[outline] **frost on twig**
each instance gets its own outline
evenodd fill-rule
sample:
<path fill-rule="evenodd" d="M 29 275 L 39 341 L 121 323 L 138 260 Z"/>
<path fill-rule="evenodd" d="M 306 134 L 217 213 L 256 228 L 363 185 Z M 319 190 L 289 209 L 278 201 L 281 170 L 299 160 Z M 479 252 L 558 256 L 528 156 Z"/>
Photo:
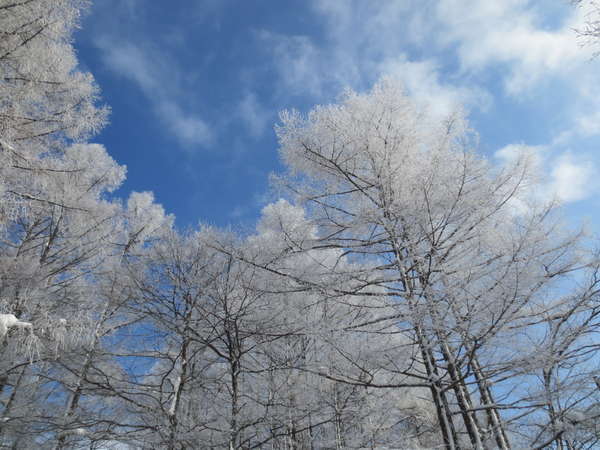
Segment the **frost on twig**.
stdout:
<path fill-rule="evenodd" d="M 18 320 L 15 315 L 11 314 L 0 314 L 0 338 L 4 338 L 10 329 L 15 328 L 32 330 L 32 325 L 30 322 L 26 322 Z"/>
<path fill-rule="evenodd" d="M 28 330 L 24 340 L 20 340 L 20 343 L 17 343 L 18 353 L 26 356 L 28 360 L 33 361 L 38 355 L 40 342 L 38 337 L 33 332 L 33 327 L 32 323 L 19 320 L 14 314 L 0 314 L 0 340 L 4 341 L 8 333 L 12 329 Z"/>
<path fill-rule="evenodd" d="M 59 437 L 78 436 L 84 436 L 88 434 L 87 432 L 88 431 L 83 428 L 74 428 L 76 429 L 71 429 L 63 431 L 64 432 L 59 433 Z"/>

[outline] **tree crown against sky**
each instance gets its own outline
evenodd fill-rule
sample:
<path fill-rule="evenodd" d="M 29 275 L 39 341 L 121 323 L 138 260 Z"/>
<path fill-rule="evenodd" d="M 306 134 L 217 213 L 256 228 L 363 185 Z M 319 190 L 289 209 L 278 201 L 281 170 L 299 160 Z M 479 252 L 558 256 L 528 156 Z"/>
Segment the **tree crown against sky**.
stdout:
<path fill-rule="evenodd" d="M 600 36 L 600 5 L 596 2 L 592 0 L 573 0 L 574 4 L 587 10 L 585 18 L 586 19 L 585 23 L 582 27 L 577 29 L 577 31 L 581 37 L 585 45 L 589 45 L 594 47 L 597 47 Z M 598 51 L 596 48 L 596 56 Z"/>
<path fill-rule="evenodd" d="M 554 0 L 542 6 L 522 0 L 475 6 L 463 1 L 388 1 L 368 6 L 353 1 L 331 2 L 316 0 L 286 6 L 264 2 L 257 6 L 205 1 L 190 9 L 177 5 L 173 9 L 136 0 L 109 1 L 94 3 L 75 42 L 80 60 L 100 82 L 106 102 L 113 108 L 113 123 L 97 138 L 108 147 L 116 160 L 130 168 L 124 190 L 151 190 L 174 213 L 182 226 L 195 225 L 200 218 L 220 226 L 242 222 L 249 226 L 257 219 L 257 213 L 269 200 L 268 173 L 281 171 L 272 127 L 280 110 L 295 108 L 306 112 L 315 104 L 330 104 L 347 87 L 363 93 L 382 77 L 393 76 L 402 82 L 410 96 L 442 116 L 462 104 L 481 139 L 480 149 L 491 161 L 500 161 L 519 151 L 529 152 L 543 170 L 546 195 L 558 194 L 574 216 L 593 216 L 597 138 L 596 76 L 598 59 L 590 61 L 592 47 L 581 47 L 574 29 L 582 27 L 590 10 L 587 3 L 578 9 L 565 0 Z"/>

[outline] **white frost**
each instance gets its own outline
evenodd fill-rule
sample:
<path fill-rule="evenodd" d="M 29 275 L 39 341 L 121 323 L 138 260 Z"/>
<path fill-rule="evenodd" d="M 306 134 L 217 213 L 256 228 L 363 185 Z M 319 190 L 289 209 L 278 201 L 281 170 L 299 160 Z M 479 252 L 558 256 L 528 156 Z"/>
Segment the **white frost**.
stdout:
<path fill-rule="evenodd" d="M 575 410 L 571 411 L 569 411 L 565 414 L 565 418 L 570 422 L 575 424 L 586 420 L 586 416 L 583 412 Z"/>
<path fill-rule="evenodd" d="M 0 338 L 2 338 L 7 334 L 8 330 L 14 327 L 18 328 L 29 329 L 33 328 L 31 322 L 24 322 L 17 319 L 15 315 L 11 314 L 0 314 Z"/>
<path fill-rule="evenodd" d="M 59 437 L 64 437 L 76 435 L 77 436 L 83 436 L 87 434 L 87 431 L 83 428 L 74 428 L 76 429 L 66 430 L 64 431 L 59 434 Z"/>
<path fill-rule="evenodd" d="M 175 415 L 175 411 L 177 404 L 179 387 L 181 383 L 181 376 L 178 376 L 175 381 L 173 389 L 174 389 L 174 394 L 172 399 L 171 404 L 167 413 L 171 417 Z"/>

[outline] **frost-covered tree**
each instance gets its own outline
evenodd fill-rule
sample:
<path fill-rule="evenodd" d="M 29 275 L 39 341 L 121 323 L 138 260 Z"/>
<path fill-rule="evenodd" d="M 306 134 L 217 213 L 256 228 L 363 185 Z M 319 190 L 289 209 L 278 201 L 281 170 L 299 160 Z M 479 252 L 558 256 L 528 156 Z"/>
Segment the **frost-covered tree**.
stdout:
<path fill-rule="evenodd" d="M 98 347 L 100 338 L 113 329 L 114 323 L 106 324 L 106 310 L 113 319 L 115 299 L 107 298 L 105 289 L 124 255 L 143 243 L 162 219 L 148 194 L 133 194 L 127 207 L 109 196 L 123 182 L 125 169 L 115 163 L 102 146 L 82 142 L 104 124 L 107 110 L 96 106 L 97 89 L 91 76 L 78 70 L 71 36 L 86 1 L 40 0 L 16 1 L 0 1 L 0 198 L 0 303 L 2 363 L 0 369 L 0 389 L 2 401 L 2 443 L 24 448 L 57 437 L 64 441 L 67 435 L 82 436 L 86 430 L 77 426 L 78 420 L 74 415 L 82 399 L 83 383 L 92 364 L 93 348 Z M 96 423 L 87 416 L 84 422 L 89 426 Z"/>
<path fill-rule="evenodd" d="M 473 151 L 475 141 L 461 113 L 442 119 L 423 113 L 393 81 L 378 83 L 368 95 L 348 92 L 338 105 L 315 107 L 306 118 L 295 112 L 284 112 L 278 132 L 282 158 L 291 171 L 280 180 L 307 210 L 308 216 L 318 230 L 317 238 L 303 242 L 304 251 L 339 249 L 340 258 L 320 262 L 322 270 L 332 273 L 328 282 L 309 279 L 290 270 L 279 272 L 284 276 L 293 276 L 330 293 L 385 297 L 395 310 L 386 319 L 417 348 L 414 367 L 394 369 L 406 376 L 405 385 L 428 386 L 442 438 L 448 449 L 470 445 L 477 449 L 492 445 L 510 448 L 510 417 L 500 413 L 515 404 L 509 388 L 492 390 L 493 383 L 501 383 L 518 357 L 512 350 L 502 351 L 503 344 L 526 317 L 543 313 L 551 301 L 547 296 L 549 289 L 578 267 L 577 235 L 563 230 L 552 205 L 535 204 L 529 164 L 525 157 L 508 166 L 495 167 Z M 354 264 L 353 268 L 340 268 L 342 256 Z M 363 330 L 368 332 L 373 325 L 365 321 Z M 377 321 L 378 328 L 386 321 L 385 317 Z"/>
<path fill-rule="evenodd" d="M 600 4 L 595 0 L 572 0 L 572 3 L 586 11 L 585 15 L 585 23 L 583 27 L 576 30 L 585 45 L 597 46 L 600 38 Z"/>
<path fill-rule="evenodd" d="M 514 350 L 520 349 L 522 357 L 514 367 L 511 379 L 514 384 L 519 383 L 527 387 L 527 393 L 523 397 L 523 404 L 529 403 L 531 412 L 529 420 L 519 425 L 519 433 L 528 436 L 528 443 L 532 448 L 589 449 L 597 447 L 600 435 L 595 424 L 599 417 L 599 387 L 597 382 L 599 371 L 597 358 L 598 342 L 597 338 L 600 310 L 598 306 L 598 263 L 596 259 L 589 267 L 586 274 L 579 279 L 577 285 L 554 297 L 555 301 L 547 303 L 545 311 L 518 327 L 520 338 L 526 337 L 529 349 L 525 349 L 514 343 Z"/>
<path fill-rule="evenodd" d="M 221 234 L 206 230 L 185 235 L 174 232 L 164 238 L 130 268 L 134 291 L 129 308 L 143 319 L 133 328 L 146 337 L 139 340 L 139 348 L 132 356 L 151 359 L 151 367 L 137 374 L 128 395 L 138 412 L 140 421 L 146 428 L 140 431 L 138 441 L 142 445 L 155 444 L 171 449 L 189 448 L 199 441 L 216 448 L 248 448 L 257 443 L 258 430 L 264 421 L 265 410 L 256 393 L 261 387 L 262 374 L 268 370 L 259 363 L 259 354 L 266 341 L 276 338 L 271 330 L 276 322 L 275 311 L 269 311 L 264 292 L 252 288 L 255 268 L 240 262 L 208 245 Z"/>
<path fill-rule="evenodd" d="M 21 183 L 22 178 L 30 179 L 47 171 L 63 170 L 59 168 L 46 167 L 45 160 L 58 153 L 64 152 L 65 146 L 69 141 L 81 139 L 100 129 L 105 122 L 107 110 L 96 106 L 98 90 L 91 75 L 77 70 L 77 62 L 71 42 L 71 37 L 82 7 L 88 2 L 75 0 L 36 0 L 26 1 L 4 0 L 0 2 L 0 95 L 0 194 L 1 198 L 0 225 L 15 219 L 21 207 L 31 201 L 44 201 L 44 197 L 38 198 Z"/>
<path fill-rule="evenodd" d="M 101 147 L 82 144 L 73 145 L 73 141 L 82 138 L 97 130 L 105 122 L 106 110 L 95 106 L 97 89 L 91 76 L 76 70 L 77 61 L 70 40 L 81 9 L 86 2 L 63 0 L 54 1 L 46 0 L 17 1 L 3 0 L 0 5 L 0 97 L 0 225 L 3 235 L 2 256 L 4 260 L 5 279 L 12 280 L 11 270 L 22 279 L 58 280 L 62 270 L 89 259 L 92 252 L 89 248 L 90 230 L 94 230 L 96 240 L 107 228 L 105 223 L 114 213 L 114 207 L 104 201 L 103 195 L 118 186 L 123 179 L 124 169 L 117 166 Z M 20 297 L 29 295 L 18 282 L 9 281 L 12 292 L 2 292 L 1 296 L 7 310 L 19 318 L 22 308 Z M 76 244 L 77 252 L 70 252 L 63 247 L 66 241 L 76 237 L 83 240 Z M 32 276 L 40 265 L 55 265 L 43 276 Z M 59 261 L 58 255 L 65 256 L 67 260 Z M 100 225 L 104 230 L 95 230 Z"/>
<path fill-rule="evenodd" d="M 64 138 L 74 139 L 83 137 L 98 130 L 105 122 L 106 110 L 96 106 L 97 88 L 91 75 L 77 70 L 77 61 L 71 41 L 81 10 L 88 2 L 84 0 L 1 0 L 0 5 L 0 94 L 3 100 L 0 106 L 0 134 L 3 152 L 26 158 L 37 153 L 50 151 L 49 144 Z"/>
<path fill-rule="evenodd" d="M 384 298 L 332 292 L 314 287 L 336 283 L 353 269 L 340 250 L 334 248 L 305 250 L 307 244 L 316 240 L 317 227 L 306 218 L 302 209 L 281 200 L 264 208 L 256 234 L 251 236 L 236 250 L 219 245 L 220 249 L 247 264 L 265 269 L 254 277 L 254 289 L 268 294 L 267 301 L 270 316 L 266 322 L 272 326 L 269 334 L 275 337 L 259 347 L 265 361 L 260 364 L 268 371 L 268 378 L 256 387 L 267 397 L 261 403 L 268 405 L 269 443 L 277 448 L 361 448 L 385 445 L 396 446 L 399 441 L 412 446 L 436 443 L 432 436 L 434 411 L 418 398 L 423 395 L 422 389 L 414 389 L 414 396 L 406 396 L 406 391 L 400 389 L 388 393 L 367 386 L 403 386 L 405 375 L 391 371 L 381 375 L 381 366 L 386 365 L 393 354 L 395 367 L 409 366 L 413 363 L 412 346 L 400 332 L 380 329 L 368 334 L 355 329 L 365 323 L 374 323 L 393 313 L 393 309 Z M 335 263 L 337 270 L 330 270 Z"/>

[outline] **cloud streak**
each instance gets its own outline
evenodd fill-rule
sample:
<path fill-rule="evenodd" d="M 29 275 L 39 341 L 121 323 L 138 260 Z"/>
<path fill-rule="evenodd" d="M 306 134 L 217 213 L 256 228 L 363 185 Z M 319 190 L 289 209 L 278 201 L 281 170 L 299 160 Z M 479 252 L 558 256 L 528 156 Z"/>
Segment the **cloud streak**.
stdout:
<path fill-rule="evenodd" d="M 585 200 L 597 194 L 599 186 L 594 178 L 597 172 L 595 164 L 584 155 L 575 155 L 569 151 L 558 152 L 550 148 L 542 146 L 529 146 L 521 144 L 511 144 L 495 152 L 495 156 L 502 164 L 509 164 L 524 156 L 527 160 L 534 173 L 537 172 L 538 182 L 535 187 L 535 195 L 545 201 L 557 200 L 563 203 L 570 203 Z"/>
<path fill-rule="evenodd" d="M 115 74 L 128 80 L 137 86 L 152 106 L 154 112 L 165 127 L 177 140 L 183 148 L 190 150 L 200 147 L 208 147 L 213 141 L 214 137 L 211 127 L 199 114 L 187 111 L 184 107 L 179 82 L 181 76 L 179 67 L 174 63 L 164 64 L 170 59 L 156 50 L 151 51 L 131 42 L 121 40 L 114 37 L 102 36 L 95 40 L 96 47 L 101 50 L 103 63 Z"/>
<path fill-rule="evenodd" d="M 438 42 L 445 47 L 457 46 L 457 52 L 463 71 L 479 71 L 492 65 L 502 64 L 509 68 L 504 80 L 507 91 L 512 94 L 519 94 L 532 87 L 541 80 L 550 76 L 562 77 L 576 72 L 579 66 L 587 62 L 592 54 L 579 46 L 573 29 L 583 22 L 583 11 L 575 8 L 566 10 L 567 18 L 560 26 L 553 28 L 541 24 L 541 11 L 535 8 L 527 0 L 505 0 L 501 2 L 472 2 L 464 0 L 441 0 L 437 6 L 436 15 L 442 32 L 437 35 Z"/>
<path fill-rule="evenodd" d="M 270 49 L 272 63 L 278 76 L 276 83 L 280 95 L 307 96 L 316 102 L 329 101 L 346 87 L 361 90 L 369 89 L 375 82 L 384 77 L 392 77 L 403 82 L 409 94 L 435 112 L 447 113 L 459 106 L 480 109 L 489 107 L 492 98 L 482 86 L 475 86 L 467 80 L 456 79 L 450 83 L 441 76 L 444 69 L 443 64 L 435 58 L 422 56 L 414 58 L 406 49 L 423 41 L 418 31 L 422 31 L 423 12 L 416 1 L 386 1 L 365 3 L 358 0 L 315 0 L 310 3 L 314 14 L 323 25 L 324 36 L 320 41 L 309 35 L 288 35 L 262 30 L 258 33 L 260 44 Z"/>
<path fill-rule="evenodd" d="M 260 102 L 256 94 L 252 92 L 247 92 L 240 101 L 237 109 L 239 117 L 245 125 L 248 131 L 253 138 L 257 138 L 261 136 L 271 123 L 274 115 L 266 109 Z"/>

